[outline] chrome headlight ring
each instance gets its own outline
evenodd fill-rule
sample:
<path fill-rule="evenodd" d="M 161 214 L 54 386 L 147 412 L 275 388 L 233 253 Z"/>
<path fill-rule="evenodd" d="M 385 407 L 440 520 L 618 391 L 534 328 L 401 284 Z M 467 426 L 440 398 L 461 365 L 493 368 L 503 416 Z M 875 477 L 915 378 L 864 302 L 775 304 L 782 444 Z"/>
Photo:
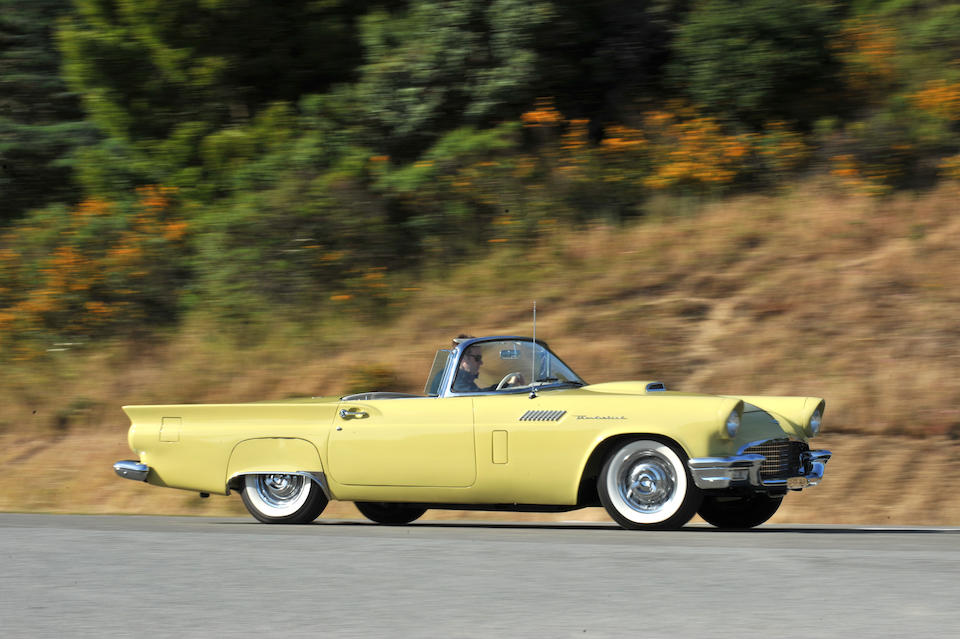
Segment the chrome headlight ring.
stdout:
<path fill-rule="evenodd" d="M 811 416 L 808 423 L 808 432 L 811 437 L 816 436 L 819 432 L 821 428 L 824 408 L 824 402 L 821 402 L 814 411 Z"/>
<path fill-rule="evenodd" d="M 729 415 L 726 420 L 724 428 L 727 436 L 732 439 L 735 438 L 741 424 L 740 414 L 738 408 L 734 408 Z"/>

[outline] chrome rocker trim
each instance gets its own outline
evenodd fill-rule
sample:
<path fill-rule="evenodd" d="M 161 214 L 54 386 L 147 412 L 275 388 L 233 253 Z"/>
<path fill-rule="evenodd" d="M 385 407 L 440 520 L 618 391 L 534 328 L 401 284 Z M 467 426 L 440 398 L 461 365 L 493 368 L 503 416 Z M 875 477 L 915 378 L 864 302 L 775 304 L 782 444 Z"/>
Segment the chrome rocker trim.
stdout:
<path fill-rule="evenodd" d="M 113 468 L 117 475 L 124 478 L 136 481 L 146 481 L 150 469 L 147 465 L 131 460 L 124 460 L 114 463 Z"/>
<path fill-rule="evenodd" d="M 701 489 L 724 489 L 734 487 L 752 487 L 762 491 L 768 489 L 781 489 L 800 490 L 804 487 L 817 486 L 822 479 L 826 464 L 832 454 L 827 450 L 813 450 L 801 453 L 801 463 L 805 473 L 797 478 L 783 478 L 761 479 L 759 475 L 760 467 L 766 458 L 761 454 L 746 454 L 727 457 L 714 457 L 692 458 L 688 460 L 688 466 L 696 486 Z"/>

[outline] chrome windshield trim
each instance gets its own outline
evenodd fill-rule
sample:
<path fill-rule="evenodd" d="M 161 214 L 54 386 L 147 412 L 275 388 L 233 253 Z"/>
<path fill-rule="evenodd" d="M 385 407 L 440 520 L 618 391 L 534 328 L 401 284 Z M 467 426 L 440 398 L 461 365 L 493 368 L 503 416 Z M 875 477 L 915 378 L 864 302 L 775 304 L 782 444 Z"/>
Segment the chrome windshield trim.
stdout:
<path fill-rule="evenodd" d="M 517 389 L 513 388 L 496 391 L 457 392 L 452 389 L 453 382 L 463 356 L 467 349 L 477 344 L 500 341 L 509 341 L 532 342 L 542 347 L 572 372 L 576 375 L 576 372 L 551 350 L 545 341 L 529 337 L 506 335 L 464 339 L 458 343 L 456 347 L 451 350 L 451 356 L 444 372 L 438 397 L 457 397 L 499 395 L 529 393 L 533 385 Z M 571 386 L 573 382 L 552 383 L 546 385 L 536 385 L 537 391 L 550 390 L 554 387 Z M 577 375 L 581 383 L 577 387 L 587 384 Z"/>
<path fill-rule="evenodd" d="M 150 468 L 146 465 L 133 460 L 124 460 L 113 463 L 113 468 L 116 474 L 123 478 L 138 481 L 146 481 Z"/>

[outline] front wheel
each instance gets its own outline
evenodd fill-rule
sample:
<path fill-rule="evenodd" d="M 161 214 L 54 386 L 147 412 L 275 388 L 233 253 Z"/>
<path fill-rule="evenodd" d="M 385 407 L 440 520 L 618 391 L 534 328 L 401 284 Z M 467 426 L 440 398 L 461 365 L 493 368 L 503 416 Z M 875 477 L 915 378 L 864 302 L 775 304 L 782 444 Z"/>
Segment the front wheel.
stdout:
<path fill-rule="evenodd" d="M 602 503 L 612 518 L 623 527 L 629 529 L 679 529 L 692 518 L 701 501 L 702 493 L 693 483 L 686 466 L 686 455 L 671 446 L 655 440 L 635 440 L 620 446 L 608 458 L 598 478 L 598 491 Z"/>
<path fill-rule="evenodd" d="M 364 516 L 374 522 L 382 524 L 400 525 L 409 523 L 419 518 L 426 512 L 425 508 L 402 503 L 378 502 L 355 502 L 355 505 Z"/>
<path fill-rule="evenodd" d="M 707 522 L 719 528 L 728 529 L 743 529 L 755 527 L 765 522 L 775 514 L 782 502 L 783 496 L 772 497 L 762 493 L 757 493 L 744 497 L 722 497 L 709 496 L 705 497 L 697 513 Z"/>
<path fill-rule="evenodd" d="M 308 477 L 292 474 L 254 474 L 244 476 L 245 485 L 241 495 L 243 503 L 252 516 L 263 523 L 305 524 L 314 521 L 324 509 L 328 501 L 319 486 Z"/>

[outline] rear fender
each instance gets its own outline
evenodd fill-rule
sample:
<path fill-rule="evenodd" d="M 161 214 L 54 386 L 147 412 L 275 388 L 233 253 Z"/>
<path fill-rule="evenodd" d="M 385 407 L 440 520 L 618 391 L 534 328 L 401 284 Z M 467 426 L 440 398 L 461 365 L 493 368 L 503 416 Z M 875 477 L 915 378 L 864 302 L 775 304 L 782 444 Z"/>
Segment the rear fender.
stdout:
<path fill-rule="evenodd" d="M 242 485 L 241 476 L 249 474 L 267 474 L 271 473 L 302 474 L 309 476 L 326 488 L 318 477 L 323 478 L 323 469 L 318 450 L 310 441 L 297 438 L 281 438 L 257 438 L 241 441 L 233 448 L 227 467 L 225 482 L 229 488 L 239 489 Z"/>

